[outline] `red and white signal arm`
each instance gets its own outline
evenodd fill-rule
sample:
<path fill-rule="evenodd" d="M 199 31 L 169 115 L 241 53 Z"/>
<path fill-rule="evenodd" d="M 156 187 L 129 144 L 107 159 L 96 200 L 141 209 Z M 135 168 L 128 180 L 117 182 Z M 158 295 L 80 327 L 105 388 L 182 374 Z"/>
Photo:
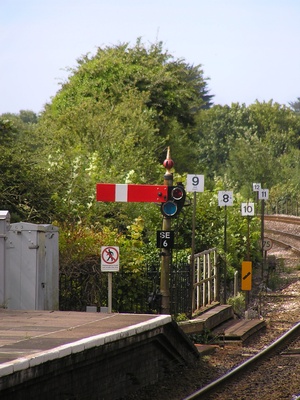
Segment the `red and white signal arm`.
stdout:
<path fill-rule="evenodd" d="M 114 184 L 98 183 L 96 186 L 96 200 L 106 202 L 153 202 L 162 203 L 168 200 L 168 185 L 157 185 L 123 184 Z"/>
<path fill-rule="evenodd" d="M 102 246 L 101 249 L 101 271 L 104 272 L 119 272 L 119 247 L 115 246 Z"/>

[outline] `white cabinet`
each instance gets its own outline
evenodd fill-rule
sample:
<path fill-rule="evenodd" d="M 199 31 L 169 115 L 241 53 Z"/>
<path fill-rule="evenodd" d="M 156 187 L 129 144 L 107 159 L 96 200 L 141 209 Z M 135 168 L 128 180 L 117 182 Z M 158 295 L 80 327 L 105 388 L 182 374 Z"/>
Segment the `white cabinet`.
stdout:
<path fill-rule="evenodd" d="M 4 292 L 6 309 L 45 310 L 57 310 L 59 306 L 59 273 L 58 244 L 58 228 L 51 225 L 34 224 L 22 222 L 11 224 L 7 236 L 6 243 Z"/>

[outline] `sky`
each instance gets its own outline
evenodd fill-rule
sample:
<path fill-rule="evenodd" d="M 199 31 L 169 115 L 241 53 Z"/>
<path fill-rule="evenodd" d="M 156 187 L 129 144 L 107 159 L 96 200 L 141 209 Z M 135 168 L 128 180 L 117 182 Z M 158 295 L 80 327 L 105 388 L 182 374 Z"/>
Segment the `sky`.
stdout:
<path fill-rule="evenodd" d="M 31 110 L 39 114 L 60 89 L 60 84 L 67 81 L 69 74 L 68 69 L 77 66 L 77 59 L 84 55 L 96 53 L 97 48 L 113 47 L 121 43 L 128 43 L 133 47 L 139 37 L 146 46 L 159 42 L 176 59 L 184 59 L 186 63 L 193 65 L 201 64 L 214 104 L 229 105 L 236 103 L 249 105 L 256 102 L 271 101 L 286 105 L 297 100 L 300 96 L 300 0 L 0 0 L 0 113 L 17 113 L 21 110 Z"/>

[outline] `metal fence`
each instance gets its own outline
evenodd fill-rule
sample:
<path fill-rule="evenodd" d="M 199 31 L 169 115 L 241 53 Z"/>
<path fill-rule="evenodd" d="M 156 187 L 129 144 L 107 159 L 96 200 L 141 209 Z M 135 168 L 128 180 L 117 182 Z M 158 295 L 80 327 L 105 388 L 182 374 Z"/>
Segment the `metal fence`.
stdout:
<path fill-rule="evenodd" d="M 114 312 L 147 313 L 160 313 L 161 299 L 159 288 L 160 282 L 160 265 L 146 265 L 140 273 L 125 271 L 121 269 L 120 272 L 113 274 L 113 280 L 112 307 Z M 91 262 L 82 267 L 79 274 L 73 273 L 60 273 L 60 310 L 69 311 L 86 311 L 86 307 L 91 305 L 96 306 L 98 310 L 107 306 L 108 289 L 107 284 L 107 274 L 100 271 L 98 267 L 95 267 L 95 262 Z M 170 269 L 170 311 L 172 315 L 183 313 L 187 313 L 190 308 L 190 265 L 186 263 L 180 264 L 172 265 Z"/>
<path fill-rule="evenodd" d="M 299 216 L 300 214 L 300 208 L 299 201 L 295 199 L 284 199 L 274 202 L 270 201 L 270 200 L 266 202 L 266 206 L 265 210 L 266 214 L 279 214 L 292 215 Z"/>
<path fill-rule="evenodd" d="M 183 264 L 173 265 L 170 272 L 170 311 L 172 315 L 185 314 L 189 314 L 191 307 L 190 303 L 191 283 L 190 264 L 186 263 L 181 263 Z"/>

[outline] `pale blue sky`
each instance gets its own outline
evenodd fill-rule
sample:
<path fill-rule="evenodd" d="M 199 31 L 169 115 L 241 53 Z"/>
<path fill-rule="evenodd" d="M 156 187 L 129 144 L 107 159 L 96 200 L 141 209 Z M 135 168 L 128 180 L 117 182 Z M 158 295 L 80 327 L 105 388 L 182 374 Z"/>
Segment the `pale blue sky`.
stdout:
<path fill-rule="evenodd" d="M 235 102 L 251 104 L 257 101 L 275 101 L 286 105 L 300 97 L 300 0 L 0 0 L 0 113 L 9 112 L 17 113 L 21 109 L 28 109 L 37 112 L 42 111 L 44 106 L 59 89 L 59 82 L 66 80 L 68 74 L 65 69 L 76 65 L 76 59 L 87 53 L 94 54 L 97 47 L 112 46 L 129 41 L 133 46 L 140 36 L 145 44 L 162 41 L 165 48 L 176 58 L 183 58 L 187 63 L 195 65 L 201 64 L 204 71 L 204 76 L 210 78 L 208 84 L 211 94 L 215 95 L 214 103 L 223 105 Z"/>

